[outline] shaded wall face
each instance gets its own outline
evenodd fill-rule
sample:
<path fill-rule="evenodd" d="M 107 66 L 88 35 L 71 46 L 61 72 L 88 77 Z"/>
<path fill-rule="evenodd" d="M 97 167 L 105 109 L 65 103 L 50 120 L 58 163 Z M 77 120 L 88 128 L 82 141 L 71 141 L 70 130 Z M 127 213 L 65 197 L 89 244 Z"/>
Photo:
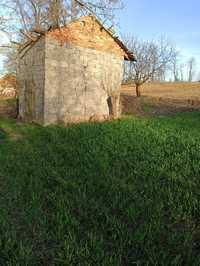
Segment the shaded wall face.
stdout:
<path fill-rule="evenodd" d="M 43 123 L 43 118 L 44 96 L 43 98 L 44 93 L 45 71 L 45 40 L 46 39 L 42 38 L 31 47 L 29 47 L 19 54 L 18 58 L 18 62 L 17 79 L 19 90 L 19 115 L 22 119 L 39 122 L 39 123 Z"/>
<path fill-rule="evenodd" d="M 44 117 L 44 123 L 46 124 L 55 123 L 60 121 L 67 122 L 85 121 L 93 119 L 104 119 L 108 117 L 110 113 L 108 102 L 108 97 L 113 96 L 117 105 L 117 112 L 119 112 L 119 94 L 123 72 L 123 58 L 111 54 L 98 51 L 69 44 L 61 45 L 55 40 L 51 38 L 46 38 L 45 57 L 45 84 Z"/>

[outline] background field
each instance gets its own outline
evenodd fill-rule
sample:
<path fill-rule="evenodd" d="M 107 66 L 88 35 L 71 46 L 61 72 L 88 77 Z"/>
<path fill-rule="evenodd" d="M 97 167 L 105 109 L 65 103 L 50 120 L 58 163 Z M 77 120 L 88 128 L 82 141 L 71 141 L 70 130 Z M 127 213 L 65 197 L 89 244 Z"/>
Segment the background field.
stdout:
<path fill-rule="evenodd" d="M 154 97 L 161 98 L 159 97 L 171 99 L 190 100 L 200 100 L 200 83 L 183 83 L 179 82 L 181 83 L 148 83 L 144 84 L 141 88 L 141 91 L 143 96 Z M 122 88 L 121 92 L 127 94 L 131 95 L 136 96 L 134 86 L 130 85 L 123 85 Z"/>
<path fill-rule="evenodd" d="M 133 85 L 122 85 L 121 92 L 122 112 L 127 114 L 154 115 L 165 115 L 177 113 L 182 112 L 187 112 L 196 110 L 200 110 L 200 83 L 146 83 L 141 88 L 142 96 L 140 99 L 136 98 L 135 89 Z"/>

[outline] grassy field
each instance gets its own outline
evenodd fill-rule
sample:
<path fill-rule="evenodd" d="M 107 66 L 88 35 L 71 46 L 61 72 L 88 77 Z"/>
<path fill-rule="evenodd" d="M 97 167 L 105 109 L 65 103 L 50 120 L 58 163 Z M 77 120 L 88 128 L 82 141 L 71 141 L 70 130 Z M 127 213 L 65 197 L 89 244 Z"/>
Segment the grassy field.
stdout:
<path fill-rule="evenodd" d="M 200 100 L 200 82 L 186 83 L 188 82 L 181 82 L 179 83 L 148 83 L 143 85 L 141 89 L 142 94 L 143 96 L 154 97 L 159 98 L 159 97 L 171 99 L 187 100 L 190 99 L 196 100 Z M 123 85 L 122 88 L 122 93 L 133 95 L 135 96 L 135 90 L 133 86 L 127 85 Z"/>
<path fill-rule="evenodd" d="M 100 124 L 96 123 L 75 125 L 67 128 L 61 126 L 43 127 L 18 123 L 14 120 L 0 119 L 0 265 L 11 265 L 15 266 L 28 265 L 114 265 L 200 265 L 200 126 L 200 113 L 191 113 L 172 117 L 142 118 L 127 117 L 121 120 Z"/>

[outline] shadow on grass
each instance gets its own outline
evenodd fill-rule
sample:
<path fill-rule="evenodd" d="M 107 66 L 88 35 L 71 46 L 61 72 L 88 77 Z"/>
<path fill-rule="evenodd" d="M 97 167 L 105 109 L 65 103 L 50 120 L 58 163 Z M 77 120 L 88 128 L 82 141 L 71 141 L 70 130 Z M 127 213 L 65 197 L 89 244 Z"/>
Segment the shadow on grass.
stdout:
<path fill-rule="evenodd" d="M 2 129 L 0 127 L 0 142 L 6 139 L 6 132 Z"/>
<path fill-rule="evenodd" d="M 0 144 L 0 207 L 1 211 L 0 222 L 0 265 L 131 265 L 134 261 L 139 265 L 196 265 L 200 262 L 197 241 L 198 230 L 196 221 L 199 216 L 200 166 L 200 158 L 199 147 L 200 113 L 193 113 L 164 118 L 131 118 L 105 123 L 87 123 L 68 127 L 58 126 L 42 127 L 34 125 L 19 124 L 12 120 L 0 120 L 0 127 L 6 141 Z M 12 135 L 20 135 L 20 138 L 13 138 Z"/>

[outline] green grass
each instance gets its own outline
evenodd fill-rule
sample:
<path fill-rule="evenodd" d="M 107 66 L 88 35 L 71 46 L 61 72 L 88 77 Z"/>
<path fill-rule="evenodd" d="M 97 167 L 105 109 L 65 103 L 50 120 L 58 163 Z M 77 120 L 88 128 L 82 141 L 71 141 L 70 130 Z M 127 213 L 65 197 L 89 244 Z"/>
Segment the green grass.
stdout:
<path fill-rule="evenodd" d="M 12 265 L 16 266 L 27 265 L 107 265 L 200 265 L 200 125 L 200 113 L 191 113 L 172 117 L 152 118 L 128 118 L 123 120 L 100 124 L 82 124 L 69 127 L 42 127 L 34 125 L 16 124 L 15 120 L 0 120 L 0 265 Z"/>

